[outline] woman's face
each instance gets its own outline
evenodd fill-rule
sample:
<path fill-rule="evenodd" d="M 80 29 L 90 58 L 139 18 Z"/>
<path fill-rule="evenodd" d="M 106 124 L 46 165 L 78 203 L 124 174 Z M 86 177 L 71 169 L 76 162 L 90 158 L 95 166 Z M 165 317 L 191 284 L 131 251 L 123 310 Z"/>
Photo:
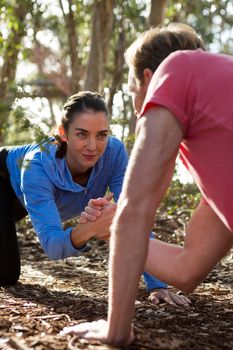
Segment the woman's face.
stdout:
<path fill-rule="evenodd" d="M 109 129 L 109 125 L 106 114 L 102 111 L 96 112 L 91 110 L 77 115 L 69 126 L 68 132 L 64 133 L 66 138 L 67 146 L 66 160 L 72 174 L 75 175 L 86 172 L 89 168 L 93 167 L 98 160 L 104 152 L 107 144 Z"/>

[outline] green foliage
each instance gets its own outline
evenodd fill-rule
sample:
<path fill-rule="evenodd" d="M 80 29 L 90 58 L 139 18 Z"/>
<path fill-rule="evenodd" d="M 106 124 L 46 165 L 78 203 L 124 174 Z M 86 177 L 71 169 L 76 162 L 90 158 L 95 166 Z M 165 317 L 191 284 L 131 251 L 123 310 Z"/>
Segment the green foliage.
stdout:
<path fill-rule="evenodd" d="M 200 0 L 196 1 L 176 0 L 171 0 L 167 9 L 167 21 L 174 22 L 183 22 L 188 24 L 194 28 L 202 37 L 206 44 L 207 48 L 215 51 L 219 51 L 232 54 L 233 50 L 232 28 L 233 26 L 233 11 L 232 0 Z"/>
<path fill-rule="evenodd" d="M 132 134 L 127 136 L 124 138 L 124 143 L 126 147 L 126 148 L 128 151 L 130 153 L 133 147 L 135 140 L 135 136 L 136 135 Z"/>
<path fill-rule="evenodd" d="M 27 110 L 21 106 L 13 106 L 11 111 L 9 115 L 9 122 L 10 126 L 7 127 L 5 131 L 7 131 L 5 139 L 5 145 L 17 145 L 34 142 L 39 144 L 43 140 L 48 139 L 49 137 L 42 128 L 35 120 L 38 119 L 38 116 L 29 114 Z"/>
<path fill-rule="evenodd" d="M 172 183 L 168 190 L 160 207 L 159 211 L 161 215 L 165 214 L 168 217 L 177 216 L 181 216 L 183 221 L 187 221 L 190 217 L 193 211 L 199 203 L 201 196 L 199 191 L 197 187 L 194 183 L 188 183 L 186 184 L 182 183 L 177 179 L 173 179 Z"/>

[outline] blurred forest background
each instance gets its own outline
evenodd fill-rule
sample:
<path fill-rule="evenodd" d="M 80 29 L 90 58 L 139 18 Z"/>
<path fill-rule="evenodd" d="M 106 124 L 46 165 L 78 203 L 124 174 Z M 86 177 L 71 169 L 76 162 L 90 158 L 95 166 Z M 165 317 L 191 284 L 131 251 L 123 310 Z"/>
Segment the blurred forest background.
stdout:
<path fill-rule="evenodd" d="M 61 114 L 61 107 L 70 95 L 80 90 L 87 90 L 98 91 L 103 94 L 107 102 L 111 115 L 112 131 L 125 142 L 130 152 L 134 139 L 135 117 L 132 109 L 131 100 L 127 90 L 127 68 L 124 62 L 124 51 L 139 34 L 150 27 L 171 22 L 181 22 L 189 24 L 201 35 L 205 42 L 208 50 L 215 52 L 233 53 L 233 0 L 198 0 L 194 1 L 176 0 L 52 0 L 0 0 L 0 145 L 20 144 L 39 140 L 44 134 L 48 135 L 50 131 L 55 125 Z M 180 190 L 179 181 L 174 178 L 174 186 Z M 184 190 L 185 197 L 190 188 Z"/>

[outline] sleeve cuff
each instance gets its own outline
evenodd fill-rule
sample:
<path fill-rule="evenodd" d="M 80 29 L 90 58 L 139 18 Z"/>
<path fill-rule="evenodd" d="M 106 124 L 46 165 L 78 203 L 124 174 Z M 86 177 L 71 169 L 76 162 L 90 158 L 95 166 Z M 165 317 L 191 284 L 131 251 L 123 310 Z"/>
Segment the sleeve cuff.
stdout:
<path fill-rule="evenodd" d="M 144 280 L 147 290 L 163 288 L 167 289 L 167 284 L 157 279 L 148 273 L 146 272 L 144 272 L 143 275 Z"/>
<path fill-rule="evenodd" d="M 81 253 L 86 252 L 90 250 L 90 246 L 89 244 L 85 244 L 78 249 L 73 246 L 71 240 L 70 235 L 73 228 L 71 227 L 67 229 L 66 232 L 69 236 L 69 239 L 67 243 L 67 251 L 69 251 L 69 256 L 76 256 L 80 254 Z"/>

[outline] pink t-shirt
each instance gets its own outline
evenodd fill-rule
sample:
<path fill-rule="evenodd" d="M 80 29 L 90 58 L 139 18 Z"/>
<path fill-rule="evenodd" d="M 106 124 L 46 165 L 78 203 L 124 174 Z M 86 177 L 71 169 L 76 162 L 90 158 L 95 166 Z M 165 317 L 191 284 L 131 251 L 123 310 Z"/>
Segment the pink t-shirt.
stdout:
<path fill-rule="evenodd" d="M 180 122 L 184 133 L 183 140 L 180 146 L 180 155 L 185 165 L 192 175 L 204 198 L 209 205 L 228 228 L 233 232 L 233 58 L 229 56 L 210 53 L 199 50 L 194 51 L 177 51 L 169 55 L 158 68 L 153 76 L 140 114 L 141 116 L 150 108 L 158 105 L 168 108 Z"/>

